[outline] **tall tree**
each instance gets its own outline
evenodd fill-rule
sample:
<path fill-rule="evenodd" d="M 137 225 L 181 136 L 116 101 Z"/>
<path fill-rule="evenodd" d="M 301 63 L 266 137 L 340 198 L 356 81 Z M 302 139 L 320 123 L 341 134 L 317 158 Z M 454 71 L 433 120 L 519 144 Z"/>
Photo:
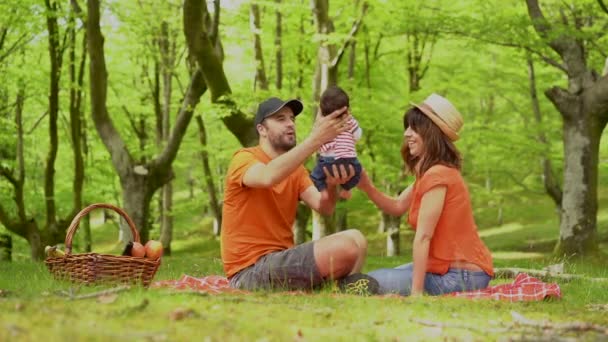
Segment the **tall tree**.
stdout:
<path fill-rule="evenodd" d="M 12 184 L 14 195 L 14 199 L 17 210 L 15 218 L 0 204 L 0 222 L 10 231 L 27 240 L 30 246 L 31 257 L 35 260 L 42 260 L 44 256 L 44 246 L 56 244 L 65 240 L 65 231 L 71 219 L 80 208 L 78 203 L 82 195 L 83 165 L 78 163 L 79 156 L 74 155 L 75 176 L 73 182 L 74 196 L 73 207 L 61 218 L 57 217 L 57 210 L 55 194 L 55 164 L 58 153 L 58 129 L 60 86 L 60 81 L 63 57 L 65 49 L 70 42 L 66 41 L 70 30 L 66 30 L 64 38 L 61 38 L 59 27 L 60 8 L 56 1 L 45 0 L 46 18 L 48 37 L 48 50 L 50 67 L 48 100 L 49 136 L 50 141 L 45 164 L 44 179 L 45 210 L 46 216 L 45 222 L 41 227 L 35 216 L 28 213 L 27 206 L 29 202 L 25 199 L 25 188 L 26 176 L 24 148 L 23 112 L 25 104 L 25 84 L 19 81 L 15 111 L 15 125 L 17 129 L 17 137 L 15 159 L 16 169 L 4 165 L 0 166 L 0 174 Z M 80 125 L 79 121 L 70 123 L 71 127 L 75 129 L 75 125 Z"/>
<path fill-rule="evenodd" d="M 160 55 L 160 62 L 162 78 L 163 97 L 161 128 L 161 135 L 160 140 L 164 143 L 169 142 L 171 123 L 172 85 L 173 81 L 176 56 L 176 47 L 177 31 L 170 28 L 168 21 L 161 21 L 160 36 L 158 40 L 158 44 Z M 173 190 L 172 181 L 168 181 L 162 188 L 161 193 L 161 215 L 160 240 L 163 245 L 165 255 L 171 255 L 171 244 L 173 233 Z"/>
<path fill-rule="evenodd" d="M 183 7 L 184 31 L 189 51 L 198 65 L 204 81 L 211 93 L 211 102 L 224 107 L 230 113 L 221 117 L 224 124 L 243 146 L 249 146 L 257 143 L 257 135 L 253 123 L 253 119 L 249 117 L 238 108 L 237 104 L 231 96 L 232 92 L 224 71 L 222 63 L 222 54 L 214 47 L 214 36 L 219 34 L 211 30 L 212 21 L 205 2 L 201 0 L 186 0 Z M 219 10 L 215 10 L 214 14 L 219 14 Z"/>
<path fill-rule="evenodd" d="M 206 189 L 209 196 L 209 205 L 214 218 L 213 229 L 214 235 L 219 236 L 221 232 L 222 214 L 222 210 L 219 198 L 218 192 L 216 189 L 213 173 L 210 166 L 209 159 L 209 146 L 207 142 L 207 134 L 205 125 L 201 115 L 197 115 L 196 118 L 199 131 L 199 136 L 201 147 L 201 158 L 203 165 L 203 169 L 205 180 Z"/>
<path fill-rule="evenodd" d="M 546 191 L 552 199 L 560 212 L 563 195 L 561 187 L 556 178 L 554 173 L 554 169 L 548 152 L 549 146 L 549 142 L 545 133 L 542 129 L 538 129 L 537 138 L 539 142 L 545 147 L 541 157 L 541 162 L 543 169 L 543 183 Z M 534 117 L 536 122 L 539 127 L 542 127 L 543 117 L 541 110 L 537 93 L 536 78 L 536 74 L 534 65 L 534 61 L 531 54 L 527 54 L 528 75 L 529 77 L 530 95 Z"/>
<path fill-rule="evenodd" d="M 48 97 L 49 105 L 48 111 L 49 115 L 49 129 L 50 145 L 46 160 L 45 171 L 45 183 L 44 187 L 46 212 L 46 223 L 52 234 L 58 234 L 58 227 L 56 227 L 56 209 L 54 189 L 55 189 L 55 164 L 58 148 L 58 139 L 57 124 L 59 112 L 59 99 L 60 87 L 61 65 L 62 65 L 64 44 L 62 43 L 58 26 L 58 3 L 55 1 L 45 0 L 46 9 L 47 13 L 46 17 L 48 34 L 48 43 L 50 63 L 51 67 L 49 81 L 50 81 L 49 98 Z"/>
<path fill-rule="evenodd" d="M 260 14 L 259 5 L 255 2 L 250 5 L 250 25 L 253 36 L 254 54 L 256 69 L 254 84 L 254 90 L 258 85 L 261 90 L 268 90 L 268 81 L 265 69 L 263 51 L 262 52 L 261 34 L 262 30 L 260 24 Z"/>
<path fill-rule="evenodd" d="M 74 198 L 73 203 L 73 207 L 75 211 L 80 211 L 83 207 L 83 190 L 85 174 L 83 144 L 84 136 L 83 132 L 84 122 L 84 114 L 82 108 L 82 101 L 84 94 L 84 74 L 86 59 L 86 32 L 83 33 L 80 54 L 80 60 L 77 60 L 76 52 L 77 46 L 77 24 L 76 17 L 84 22 L 81 8 L 76 0 L 71 0 L 71 6 L 72 10 L 69 19 L 69 27 L 68 29 L 70 42 L 69 47 L 69 62 L 70 92 L 70 134 L 74 160 L 74 170 L 75 168 L 73 187 Z M 91 243 L 90 226 L 86 223 L 83 228 L 84 232 L 85 251 L 91 251 Z"/>
<path fill-rule="evenodd" d="M 276 79 L 276 86 L 278 90 L 282 89 L 283 77 L 283 59 L 282 34 L 283 30 L 282 25 L 281 0 L 276 0 L 277 6 L 275 13 L 276 17 L 275 28 L 275 38 L 274 42 L 275 48 Z"/>
<path fill-rule="evenodd" d="M 171 166 L 175 158 L 197 103 L 202 95 L 207 89 L 201 72 L 197 71 L 193 73 L 169 139 L 166 145 L 158 156 L 141 165 L 133 157 L 120 134 L 117 130 L 108 111 L 107 102 L 108 73 L 106 67 L 104 48 L 104 40 L 100 26 L 100 9 L 98 0 L 88 0 L 88 13 L 87 28 L 88 50 L 90 58 L 90 79 L 91 107 L 94 124 L 101 139 L 110 154 L 112 163 L 119 177 L 123 193 L 123 199 L 125 210 L 133 220 L 140 231 L 140 236 L 143 241 L 147 241 L 149 230 L 150 200 L 155 192 L 173 177 Z M 130 240 L 130 232 L 124 231 L 125 240 Z"/>
<path fill-rule="evenodd" d="M 601 135 L 608 122 L 608 76 L 600 76 L 589 66 L 588 59 L 591 40 L 596 40 L 605 34 L 605 29 L 595 36 L 585 38 L 584 30 L 594 22 L 574 5 L 568 10 L 572 16 L 568 19 L 562 10 L 562 26 L 546 18 L 537 0 L 527 0 L 526 4 L 534 29 L 547 45 L 560 56 L 561 62 L 553 61 L 553 65 L 558 66 L 568 78 L 568 89 L 556 85 L 546 90 L 545 94 L 561 114 L 563 121 L 564 157 L 564 180 L 559 242 L 556 247 L 557 254 L 582 255 L 595 252 L 598 248 L 597 233 L 597 201 L 599 144 Z"/>
<path fill-rule="evenodd" d="M 311 4 L 316 31 L 320 38 L 317 57 L 317 64 L 313 88 L 313 96 L 316 103 L 321 93 L 329 86 L 336 85 L 338 80 L 338 68 L 344 54 L 347 49 L 353 42 L 362 24 L 365 15 L 368 9 L 368 3 L 364 1 L 361 6 L 360 13 L 356 19 L 342 45 L 338 46 L 329 39 L 331 35 L 335 32 L 334 24 L 329 15 L 329 0 L 311 0 Z"/>

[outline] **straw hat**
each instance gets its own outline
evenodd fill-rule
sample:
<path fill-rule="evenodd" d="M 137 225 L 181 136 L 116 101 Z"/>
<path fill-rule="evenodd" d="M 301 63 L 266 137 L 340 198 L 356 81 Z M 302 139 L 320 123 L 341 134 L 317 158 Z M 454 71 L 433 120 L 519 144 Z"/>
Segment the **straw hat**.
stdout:
<path fill-rule="evenodd" d="M 457 109 L 445 98 L 437 94 L 433 93 L 424 100 L 422 104 L 409 103 L 420 110 L 433 121 L 450 140 L 455 141 L 459 139 L 458 133 L 463 125 L 463 118 Z"/>

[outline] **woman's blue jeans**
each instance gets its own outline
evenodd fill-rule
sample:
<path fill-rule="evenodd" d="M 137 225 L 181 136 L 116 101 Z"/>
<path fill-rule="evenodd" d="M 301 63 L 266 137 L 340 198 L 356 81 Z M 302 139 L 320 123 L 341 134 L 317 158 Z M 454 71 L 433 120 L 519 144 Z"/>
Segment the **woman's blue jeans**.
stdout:
<path fill-rule="evenodd" d="M 424 285 L 425 294 L 434 295 L 439 295 L 454 292 L 475 290 L 486 288 L 490 282 L 491 278 L 488 274 L 482 271 L 471 271 L 467 270 L 450 268 L 447 273 L 441 275 L 433 273 L 426 273 Z M 380 286 L 380 294 L 386 294 L 392 293 L 407 296 L 411 294 L 411 290 L 413 274 L 413 262 L 393 268 L 379 269 L 368 273 L 368 275 L 376 279 Z"/>

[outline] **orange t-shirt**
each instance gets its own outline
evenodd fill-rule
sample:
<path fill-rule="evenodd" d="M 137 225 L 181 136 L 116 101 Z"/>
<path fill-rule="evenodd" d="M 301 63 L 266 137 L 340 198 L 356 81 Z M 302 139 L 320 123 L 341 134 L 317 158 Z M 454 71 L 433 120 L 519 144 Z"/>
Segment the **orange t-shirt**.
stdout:
<path fill-rule="evenodd" d="M 413 189 L 413 199 L 409 214 L 408 221 L 415 231 L 417 223 L 421 200 L 424 194 L 434 187 L 442 185 L 447 187 L 444 205 L 433 235 L 430 244 L 427 268 L 427 272 L 439 274 L 446 274 L 452 261 L 460 261 L 470 262 L 479 266 L 489 275 L 493 276 L 492 258 L 490 252 L 478 235 L 477 228 L 474 219 L 469 193 L 466 185 L 459 170 L 442 165 L 435 165 L 426 171 L 420 178 L 415 181 Z"/>
<path fill-rule="evenodd" d="M 221 255 L 226 275 L 228 279 L 241 270 L 255 263 L 262 256 L 272 252 L 284 250 L 294 246 L 292 226 L 295 220 L 298 201 L 300 194 L 313 185 L 308 172 L 303 165 L 298 168 L 284 180 L 270 188 L 251 188 L 243 185 L 243 177 L 245 173 L 253 164 L 260 163 L 266 164 L 272 160 L 260 147 L 242 148 L 234 154 L 230 164 L 225 182 L 225 186 L 221 235 Z"/>

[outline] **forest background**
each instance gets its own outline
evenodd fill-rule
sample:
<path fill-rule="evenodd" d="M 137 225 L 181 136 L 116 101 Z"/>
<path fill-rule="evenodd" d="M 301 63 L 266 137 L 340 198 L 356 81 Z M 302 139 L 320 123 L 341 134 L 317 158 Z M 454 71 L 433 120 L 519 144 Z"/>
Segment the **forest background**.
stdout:
<path fill-rule="evenodd" d="M 420 102 L 434 91 L 449 98 L 464 116 L 465 125 L 457 145 L 464 159 L 462 172 L 468 184 L 481 237 L 491 248 L 496 266 L 544 268 L 555 263 L 580 276 L 606 278 L 606 251 L 608 244 L 608 144 L 605 131 L 608 118 L 608 9 L 603 0 L 490 1 L 302 0 L 243 1 L 71 0 L 3 0 L 0 7 L 0 296 L 21 291 L 15 298 L 1 301 L 7 328 L 0 337 L 46 336 L 49 330 L 23 336 L 24 326 L 48 319 L 44 311 L 23 309 L 23 300 L 39 304 L 39 295 L 56 286 L 43 268 L 44 246 L 64 243 L 67 227 L 78 212 L 90 203 L 105 202 L 124 208 L 135 223 L 143 240 L 159 239 L 166 248 L 158 279 L 174 279 L 182 273 L 201 275 L 221 272 L 218 241 L 225 171 L 235 150 L 257 143 L 252 121 L 258 103 L 271 96 L 301 99 L 306 107 L 297 120 L 297 138 L 303 139 L 312 127 L 320 93 L 328 86 L 339 85 L 351 95 L 351 109 L 364 131 L 357 148 L 362 163 L 380 189 L 396 195 L 414 180 L 404 174 L 400 153 L 403 131 L 402 116 L 412 102 Z M 410 327 L 429 326 L 414 319 L 429 306 L 427 301 L 412 301 L 409 310 L 397 302 L 264 297 L 260 302 L 282 304 L 299 320 L 299 306 L 316 315 L 296 328 L 290 322 L 236 325 L 239 329 L 211 335 L 219 339 L 268 335 L 280 339 L 302 336 L 302 330 L 317 337 L 334 337 L 365 330 L 364 338 L 390 339 L 392 331 L 406 337 Z M 351 200 L 340 202 L 334 215 L 325 218 L 300 205 L 294 228 L 297 244 L 348 228 L 359 228 L 370 241 L 368 268 L 398 265 L 410 260 L 412 235 L 402 218 L 381 213 L 357 190 Z M 131 234 L 125 224 L 103 224 L 117 217 L 111 212 L 97 211 L 83 219 L 74 241 L 75 252 L 92 251 L 118 253 Z M 552 320 L 564 321 L 580 313 L 586 322 L 605 323 L 606 294 L 596 282 L 561 284 L 570 297 L 553 306 Z M 444 302 L 428 318 L 455 319 L 461 312 L 472 320 L 487 322 L 486 314 L 502 323 L 510 309 L 545 319 L 546 307 Z M 274 307 L 238 297 L 234 299 L 196 299 L 197 304 L 218 313 L 207 323 L 222 330 L 229 318 L 274 316 Z M 50 324 L 50 334 L 91 337 L 121 330 L 110 307 L 109 329 L 88 330 L 101 313 L 93 311 L 83 317 L 77 332 Z M 429 336 L 441 338 L 443 332 L 498 333 L 480 328 L 430 324 Z M 137 292 L 115 306 L 140 311 L 139 301 L 156 294 Z M 180 302 L 158 294 L 152 313 L 164 312 Z M 407 325 L 391 318 L 368 318 L 371 304 L 380 315 L 410 317 Z M 72 308 L 52 303 L 65 320 L 75 315 Z M 304 329 L 325 324 L 331 316 L 342 329 Z M 145 339 L 147 317 L 133 323 Z M 506 325 L 505 331 L 523 336 L 530 331 Z M 338 308 L 344 304 L 353 306 L 353 321 Z M 551 326 L 549 339 L 561 336 L 563 326 Z M 564 328 L 575 333 L 590 325 L 577 325 Z M 546 337 L 546 326 L 534 332 Z M 243 304 L 236 309 L 229 304 L 231 300 Z M 173 329 L 159 323 L 165 334 Z"/>

